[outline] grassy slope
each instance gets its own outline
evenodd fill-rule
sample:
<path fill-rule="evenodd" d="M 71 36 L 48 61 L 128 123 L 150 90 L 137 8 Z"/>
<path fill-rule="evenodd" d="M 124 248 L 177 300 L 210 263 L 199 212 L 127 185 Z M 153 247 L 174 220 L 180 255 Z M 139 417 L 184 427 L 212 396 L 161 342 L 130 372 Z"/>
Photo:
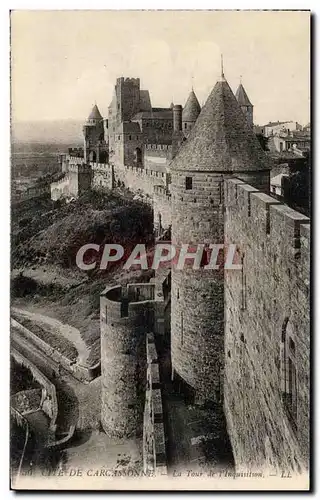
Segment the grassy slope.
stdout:
<path fill-rule="evenodd" d="M 12 292 L 13 302 L 22 307 L 26 306 L 35 308 L 64 322 L 79 328 L 81 335 L 91 350 L 88 361 L 93 364 L 100 358 L 99 302 L 99 295 L 107 285 L 143 280 L 147 281 L 151 275 L 150 271 L 135 271 L 125 272 L 116 267 L 103 271 L 84 272 L 77 269 L 75 263 L 75 257 L 78 249 L 85 243 L 96 243 L 100 245 L 113 242 L 122 243 L 128 251 L 137 242 L 146 242 L 152 233 L 152 215 L 150 207 L 133 199 L 132 194 L 111 191 L 105 194 L 90 193 L 67 205 L 48 201 L 36 202 L 32 200 L 21 204 L 12 210 L 12 269 L 22 271 L 23 275 L 16 274 L 12 282 Z M 33 278 L 26 278 L 29 269 L 45 269 L 50 267 L 50 278 L 54 269 L 58 280 L 42 282 Z M 72 277 L 78 276 L 78 283 L 66 286 L 58 282 L 61 274 Z"/>

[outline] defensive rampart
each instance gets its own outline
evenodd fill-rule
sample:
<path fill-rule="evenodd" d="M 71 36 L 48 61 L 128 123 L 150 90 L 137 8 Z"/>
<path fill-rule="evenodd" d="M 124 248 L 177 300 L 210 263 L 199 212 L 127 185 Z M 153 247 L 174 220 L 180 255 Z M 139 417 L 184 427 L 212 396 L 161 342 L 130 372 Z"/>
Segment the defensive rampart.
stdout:
<path fill-rule="evenodd" d="M 237 261 L 242 264 L 242 271 L 225 270 L 225 362 L 224 403 L 229 433 L 237 468 L 303 472 L 307 468 L 309 452 L 309 403 L 310 315 L 309 293 L 310 253 L 310 222 L 308 218 L 238 179 L 229 179 L 225 184 L 225 243 L 236 243 L 238 247 Z"/>

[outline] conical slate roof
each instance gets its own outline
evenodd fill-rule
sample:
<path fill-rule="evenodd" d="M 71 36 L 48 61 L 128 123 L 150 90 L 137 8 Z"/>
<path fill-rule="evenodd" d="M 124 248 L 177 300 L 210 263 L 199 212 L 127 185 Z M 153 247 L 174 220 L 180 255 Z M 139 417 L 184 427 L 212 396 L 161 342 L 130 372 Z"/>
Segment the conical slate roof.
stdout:
<path fill-rule="evenodd" d="M 182 121 L 192 121 L 190 122 L 196 121 L 201 111 L 201 108 L 198 100 L 193 90 L 193 88 L 189 95 L 185 105 L 183 109 L 182 116 Z"/>
<path fill-rule="evenodd" d="M 241 82 L 236 92 L 236 98 L 240 106 L 252 106 L 252 105 L 244 88 Z"/>
<path fill-rule="evenodd" d="M 226 80 L 222 78 L 214 87 L 205 104 L 187 140 L 183 144 L 171 165 L 172 170 L 232 172 L 238 172 L 264 170 L 269 168 L 266 156 L 259 143 Z"/>
<path fill-rule="evenodd" d="M 103 118 L 96 104 L 95 104 L 88 118 L 88 120 L 93 120 L 91 119 L 100 120 Z"/>

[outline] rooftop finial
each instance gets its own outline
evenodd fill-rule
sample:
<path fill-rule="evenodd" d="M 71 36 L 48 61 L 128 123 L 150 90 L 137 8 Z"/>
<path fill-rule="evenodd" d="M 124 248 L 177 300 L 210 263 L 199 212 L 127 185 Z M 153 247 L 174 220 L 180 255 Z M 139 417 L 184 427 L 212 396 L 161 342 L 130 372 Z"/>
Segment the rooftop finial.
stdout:
<path fill-rule="evenodd" d="M 192 82 L 190 83 L 192 83 L 191 88 L 192 86 L 192 92 L 194 89 L 194 75 L 192 74 L 191 78 Z"/>
<path fill-rule="evenodd" d="M 224 74 L 223 59 L 223 54 L 221 54 L 221 74 L 219 80 L 219 81 L 224 82 L 226 81 Z"/>
<path fill-rule="evenodd" d="M 242 84 L 242 75 L 240 75 L 240 84 Z"/>

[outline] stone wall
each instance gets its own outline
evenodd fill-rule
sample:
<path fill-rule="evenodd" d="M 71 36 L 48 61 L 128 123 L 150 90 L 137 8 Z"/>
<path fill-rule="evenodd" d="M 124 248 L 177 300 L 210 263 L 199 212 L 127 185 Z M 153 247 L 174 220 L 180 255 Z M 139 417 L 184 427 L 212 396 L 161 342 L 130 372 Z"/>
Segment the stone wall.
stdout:
<path fill-rule="evenodd" d="M 113 183 L 114 179 L 113 168 L 110 164 L 98 164 L 92 163 L 92 189 L 98 190 L 102 190 L 106 188 L 111 190 L 113 187 Z"/>
<path fill-rule="evenodd" d="M 239 180 L 226 181 L 225 190 L 226 216 L 225 221 L 225 243 L 233 242 L 239 245 L 239 257 L 243 263 L 243 271 L 225 271 L 225 361 L 224 402 L 229 433 L 237 469 L 265 469 L 301 472 L 308 467 L 309 445 L 309 395 L 310 323 L 309 298 L 310 226 L 308 218 Z"/>
<path fill-rule="evenodd" d="M 91 189 L 92 185 L 92 169 L 91 165 L 80 164 L 76 164 L 73 157 L 67 157 L 66 162 L 66 168 L 67 168 L 65 176 L 57 182 L 51 183 L 50 190 L 51 188 L 51 199 L 56 201 L 60 198 L 70 197 L 77 198 L 82 194 Z M 78 162 L 81 159 L 77 158 Z"/>
<path fill-rule="evenodd" d="M 174 265 L 172 272 L 171 354 L 174 372 L 184 380 L 192 389 L 195 400 L 202 401 L 211 399 L 219 402 L 222 398 L 223 380 L 224 294 L 224 281 L 223 270 L 209 270 L 202 268 L 194 270 L 186 265 L 180 270 Z M 183 245 L 208 244 L 224 244 L 224 179 L 231 175 L 213 171 L 193 170 L 186 165 L 184 169 L 172 171 L 172 243 L 179 249 Z M 239 174 L 245 180 L 250 180 L 258 187 L 269 190 L 269 171 L 258 172 L 250 171 Z"/>
<path fill-rule="evenodd" d="M 222 395 L 221 375 L 223 364 L 223 286 L 223 275 L 220 271 L 199 269 L 193 270 L 189 265 L 180 270 L 173 266 L 172 273 L 171 346 L 172 365 L 175 374 L 182 378 L 193 390 L 195 399 L 199 401 L 207 399 L 214 399 L 219 401 Z M 179 249 L 182 244 L 191 244 L 219 243 L 223 242 L 223 223 L 224 219 L 223 204 L 223 178 L 220 174 L 197 172 L 172 172 L 172 242 Z M 192 178 L 192 184 L 191 189 L 186 189 L 186 177 Z"/>
<path fill-rule="evenodd" d="M 69 188 L 70 180 L 69 175 L 67 172 L 64 177 L 58 181 L 51 183 L 51 200 L 56 201 L 61 198 L 65 198 L 70 196 L 70 192 Z"/>
<path fill-rule="evenodd" d="M 154 224 L 154 228 L 157 234 L 161 234 L 162 232 L 170 227 L 172 223 L 172 219 L 171 200 L 171 195 L 168 191 L 164 186 L 155 186 L 153 196 L 153 204 Z"/>
<path fill-rule="evenodd" d="M 123 185 L 129 189 L 134 192 L 141 191 L 150 197 L 153 197 L 154 187 L 160 185 L 166 186 L 167 182 L 167 175 L 165 171 L 153 170 L 135 167 L 116 165 L 114 168 L 114 186 Z"/>
<path fill-rule="evenodd" d="M 167 474 L 167 465 L 164 428 L 163 419 L 163 413 L 161 387 L 159 372 L 159 362 L 154 341 L 154 337 L 151 333 L 147 335 L 146 343 L 147 365 L 147 382 L 145 402 L 143 430 L 143 463 L 144 473 L 163 474 Z"/>
<path fill-rule="evenodd" d="M 32 199 L 46 197 L 50 196 L 50 184 L 46 184 L 48 185 L 38 186 L 33 186 L 28 188 L 27 190 L 19 192 L 20 191 L 12 191 L 11 198 L 11 203 L 13 204 L 21 202 Z"/>
<path fill-rule="evenodd" d="M 42 394 L 41 403 L 42 410 L 47 414 L 50 419 L 50 430 L 55 433 L 56 425 L 56 421 L 58 414 L 58 406 L 55 387 L 36 366 L 21 354 L 15 349 L 11 347 L 10 355 L 15 359 L 18 364 L 25 366 L 30 370 L 34 378 L 41 386 L 43 390 Z"/>
<path fill-rule="evenodd" d="M 153 167 L 159 167 L 165 169 L 169 164 L 172 158 L 172 145 L 158 144 L 147 144 L 144 148 L 144 167 L 147 169 L 153 170 Z"/>
<path fill-rule="evenodd" d="M 108 435 L 122 438 L 133 436 L 142 432 L 143 408 L 143 398 L 145 387 L 145 373 L 146 365 L 145 342 L 147 331 L 151 328 L 150 303 L 144 300 L 131 302 L 125 296 L 127 291 L 119 286 L 108 289 L 100 296 L 101 348 L 101 371 L 102 375 L 101 384 L 102 388 L 101 421 L 103 428 Z"/>
<path fill-rule="evenodd" d="M 11 325 L 15 327 L 21 334 L 24 337 L 32 343 L 36 345 L 38 348 L 55 362 L 59 364 L 68 371 L 73 374 L 74 377 L 83 382 L 88 382 L 100 375 L 100 362 L 90 367 L 82 365 L 78 362 L 75 363 L 60 353 L 55 349 L 17 321 L 11 317 Z M 13 329 L 12 335 L 16 335 Z M 18 343 L 20 338 L 16 337 Z"/>
<path fill-rule="evenodd" d="M 102 389 L 101 420 L 103 428 L 108 435 L 119 437 L 128 437 L 141 433 L 143 425 L 143 413 L 145 392 L 147 359 L 146 354 L 146 342 L 147 334 L 152 331 L 163 335 L 164 323 L 164 311 L 167 304 L 168 273 L 164 273 L 158 280 L 154 279 L 149 283 L 139 283 L 129 284 L 125 287 L 118 286 L 106 289 L 100 296 L 101 359 Z"/>

